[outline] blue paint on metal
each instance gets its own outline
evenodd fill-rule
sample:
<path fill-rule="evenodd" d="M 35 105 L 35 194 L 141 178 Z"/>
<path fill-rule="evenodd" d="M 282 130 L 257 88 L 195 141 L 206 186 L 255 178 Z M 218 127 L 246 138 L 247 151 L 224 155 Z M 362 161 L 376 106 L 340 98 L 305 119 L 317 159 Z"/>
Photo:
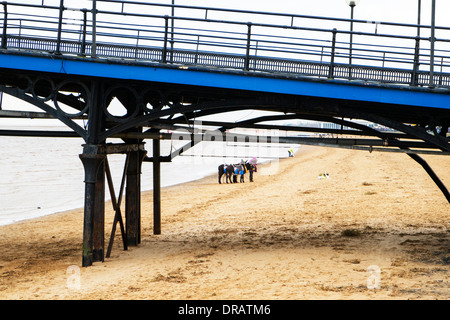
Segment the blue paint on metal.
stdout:
<path fill-rule="evenodd" d="M 448 90 L 415 90 L 405 86 L 386 86 L 374 84 L 354 83 L 347 81 L 338 81 L 297 78 L 284 78 L 279 75 L 262 75 L 239 72 L 216 72 L 208 70 L 193 70 L 188 67 L 166 67 L 159 65 L 143 65 L 132 62 L 70 58 L 51 57 L 27 55 L 5 55 L 0 55 L 0 68 L 6 68 L 82 76 L 114 78 L 116 79 L 146 81 L 198 86 L 215 87 L 227 89 L 245 90 L 326 98 L 362 101 L 379 103 L 450 109 L 450 95 Z"/>

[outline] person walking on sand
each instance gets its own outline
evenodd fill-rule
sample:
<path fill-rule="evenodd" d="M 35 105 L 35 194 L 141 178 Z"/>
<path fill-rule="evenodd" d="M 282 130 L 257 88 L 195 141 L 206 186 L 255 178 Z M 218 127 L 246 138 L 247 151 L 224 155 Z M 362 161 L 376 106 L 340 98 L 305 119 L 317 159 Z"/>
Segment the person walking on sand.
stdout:
<path fill-rule="evenodd" d="M 292 147 L 291 147 L 288 149 L 289 157 L 294 157 L 294 151 Z"/>

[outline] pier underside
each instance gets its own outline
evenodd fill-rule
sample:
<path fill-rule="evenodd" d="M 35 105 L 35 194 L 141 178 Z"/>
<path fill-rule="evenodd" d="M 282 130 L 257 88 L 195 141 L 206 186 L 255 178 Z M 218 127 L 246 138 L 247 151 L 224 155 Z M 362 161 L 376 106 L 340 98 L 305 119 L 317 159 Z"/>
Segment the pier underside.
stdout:
<path fill-rule="evenodd" d="M 36 107 L 38 111 L 0 110 L 0 118 L 14 118 L 59 119 L 71 130 L 63 131 L 34 131 L 21 128 L 14 130 L 0 130 L 0 135 L 64 137 L 82 137 L 85 142 L 80 158 L 85 170 L 85 192 L 82 266 L 89 266 L 110 256 L 117 227 L 121 233 L 125 250 L 130 246 L 137 246 L 141 241 L 141 214 L 140 210 L 141 170 L 143 161 L 153 162 L 154 191 L 154 234 L 161 234 L 160 163 L 174 158 L 201 141 L 244 141 L 272 143 L 305 144 L 361 150 L 387 152 L 404 152 L 423 166 L 450 203 L 449 191 L 419 154 L 450 155 L 450 144 L 447 135 L 450 118 L 449 109 L 443 109 L 371 102 L 346 99 L 333 99 L 315 96 L 286 94 L 151 82 L 73 76 L 69 78 L 50 73 L 43 75 L 37 73 L 0 70 L 0 91 L 20 99 Z M 113 185 L 107 155 L 118 154 L 126 155 L 120 187 Z M 239 121 L 226 121 L 208 120 L 211 115 L 229 114 L 244 110 L 264 111 L 265 115 Z M 111 239 L 105 239 L 105 193 L 109 189 L 115 214 Z M 186 146 L 167 155 L 162 155 L 159 146 L 160 140 L 172 139 L 175 132 L 177 139 L 186 140 Z M 271 132 L 282 131 L 287 135 L 267 136 L 253 136 L 229 131 L 236 128 L 243 129 L 265 129 Z M 337 125 L 332 128 L 311 127 L 291 124 L 298 119 L 331 123 Z M 122 108 L 121 114 L 116 114 L 112 107 L 113 101 L 119 101 Z M 153 154 L 148 155 L 145 148 L 146 140 L 152 140 Z M 122 143 L 108 143 L 111 138 L 120 138 Z M 125 202 L 125 212 L 121 212 L 121 202 Z M 379 124 L 378 129 L 367 124 Z"/>

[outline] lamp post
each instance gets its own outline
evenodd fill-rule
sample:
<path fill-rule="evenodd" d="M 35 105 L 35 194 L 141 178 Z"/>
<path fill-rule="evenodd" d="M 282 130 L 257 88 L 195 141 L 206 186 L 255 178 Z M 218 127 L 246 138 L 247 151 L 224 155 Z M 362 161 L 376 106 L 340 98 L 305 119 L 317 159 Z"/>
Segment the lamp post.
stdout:
<path fill-rule="evenodd" d="M 429 85 L 431 89 L 435 86 L 434 79 L 434 69 L 435 49 L 435 26 L 436 6 L 436 0 L 432 0 L 432 7 L 431 28 L 431 41 L 430 62 L 430 83 Z"/>
<path fill-rule="evenodd" d="M 170 62 L 173 63 L 173 59 L 174 43 L 174 25 L 175 7 L 175 0 L 172 0 L 172 4 L 171 13 L 172 17 L 171 22 L 171 49 Z"/>
<path fill-rule="evenodd" d="M 421 0 L 418 0 L 418 9 L 417 30 L 417 34 L 415 42 L 415 48 L 414 59 L 413 72 L 411 81 L 411 85 L 416 86 L 418 83 L 418 73 L 420 62 L 420 45 L 421 25 L 421 10 L 422 6 L 421 4 Z"/>
<path fill-rule="evenodd" d="M 92 50 L 91 55 L 92 57 L 96 57 L 96 27 L 97 21 L 96 17 L 97 13 L 97 9 L 96 0 L 93 0 L 92 16 L 93 21 L 92 32 Z"/>
<path fill-rule="evenodd" d="M 417 36 L 420 37 L 421 32 L 420 28 L 421 20 L 421 0 L 418 0 L 418 19 L 417 26 L 418 24 L 417 32 Z"/>
<path fill-rule="evenodd" d="M 352 78 L 351 71 L 352 61 L 353 33 L 353 27 L 354 11 L 354 7 L 358 4 L 360 0 L 346 0 L 346 3 L 350 6 L 351 10 L 351 14 L 350 35 L 350 40 L 349 59 L 349 76 L 350 80 Z"/>
<path fill-rule="evenodd" d="M 64 0 L 60 0 L 59 15 L 58 25 L 57 44 L 56 50 L 55 54 L 59 55 L 61 54 L 60 50 L 62 31 L 63 16 L 64 8 Z"/>

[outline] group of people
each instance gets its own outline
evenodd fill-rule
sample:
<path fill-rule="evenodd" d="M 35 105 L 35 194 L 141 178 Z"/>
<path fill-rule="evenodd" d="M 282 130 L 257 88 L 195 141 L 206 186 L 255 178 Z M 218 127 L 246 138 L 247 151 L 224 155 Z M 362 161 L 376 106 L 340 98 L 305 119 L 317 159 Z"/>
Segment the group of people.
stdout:
<path fill-rule="evenodd" d="M 240 184 L 245 182 L 245 175 L 248 171 L 249 175 L 250 182 L 253 182 L 253 173 L 257 171 L 257 160 L 255 156 L 251 159 L 246 161 L 242 160 L 237 164 L 223 164 L 218 167 L 218 180 L 220 185 L 222 182 L 222 178 L 225 174 L 226 179 L 226 183 L 237 183 L 238 176 Z"/>

